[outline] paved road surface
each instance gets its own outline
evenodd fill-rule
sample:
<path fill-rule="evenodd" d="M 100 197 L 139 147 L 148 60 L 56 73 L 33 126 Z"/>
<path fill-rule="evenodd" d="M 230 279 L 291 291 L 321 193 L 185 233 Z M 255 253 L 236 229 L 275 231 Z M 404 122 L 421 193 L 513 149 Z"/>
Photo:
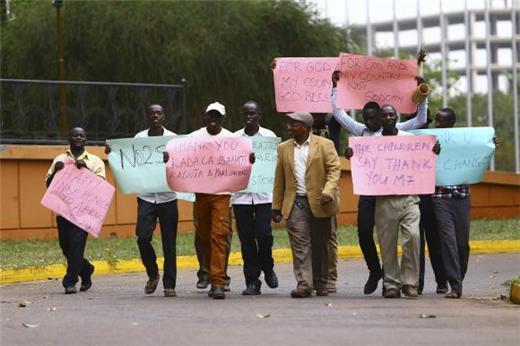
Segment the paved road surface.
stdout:
<path fill-rule="evenodd" d="M 371 296 L 363 296 L 362 288 L 367 275 L 364 263 L 358 260 L 341 261 L 337 295 L 299 300 L 289 298 L 289 293 L 294 285 L 291 265 L 283 264 L 276 267 L 280 282 L 280 288 L 271 290 L 264 284 L 262 296 L 246 297 L 240 295 L 243 285 L 241 267 L 229 268 L 232 279 L 231 291 L 223 302 L 209 299 L 204 291 L 195 289 L 195 270 L 179 271 L 177 298 L 163 298 L 161 286 L 153 296 L 145 296 L 142 292 L 146 279 L 144 273 L 113 276 L 94 277 L 94 285 L 89 292 L 64 296 L 59 280 L 0 286 L 1 305 L 1 345 L 279 345 L 413 344 L 458 345 L 520 345 L 520 308 L 494 298 L 506 292 L 500 283 L 520 273 L 520 254 L 472 255 L 465 285 L 464 300 L 448 300 L 434 293 L 435 285 L 428 265 L 427 282 L 424 295 L 417 299 L 383 300 L 379 290 Z M 19 302 L 30 301 L 27 307 L 19 307 Z M 24 327 L 23 322 L 39 326 L 33 328 Z M 420 318 L 421 313 L 436 318 Z M 257 315 L 271 315 L 262 319 Z"/>

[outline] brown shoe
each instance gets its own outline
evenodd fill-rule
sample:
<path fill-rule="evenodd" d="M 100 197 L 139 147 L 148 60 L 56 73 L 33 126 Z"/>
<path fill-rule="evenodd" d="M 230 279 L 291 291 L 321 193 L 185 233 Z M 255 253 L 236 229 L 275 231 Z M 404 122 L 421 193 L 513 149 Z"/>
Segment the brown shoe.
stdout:
<path fill-rule="evenodd" d="M 176 297 L 176 293 L 174 289 L 172 288 L 165 288 L 164 291 L 164 297 Z"/>
<path fill-rule="evenodd" d="M 328 296 L 329 292 L 327 287 L 321 287 L 316 289 L 316 296 Z"/>
<path fill-rule="evenodd" d="M 445 298 L 450 299 L 459 299 L 461 296 L 462 295 L 461 292 L 455 291 L 453 290 L 451 291 L 445 295 Z"/>
<path fill-rule="evenodd" d="M 156 275 L 158 276 L 154 279 L 149 279 L 146 284 L 144 290 L 145 294 L 153 294 L 155 291 L 158 285 L 160 279 L 160 275 Z"/>
<path fill-rule="evenodd" d="M 311 292 L 306 290 L 300 289 L 295 289 L 291 291 L 291 297 L 294 298 L 306 298 L 311 297 Z"/>
<path fill-rule="evenodd" d="M 399 298 L 401 297 L 401 293 L 400 293 L 399 289 L 395 288 L 389 288 L 384 290 L 384 298 Z"/>
<path fill-rule="evenodd" d="M 402 291 L 405 296 L 412 298 L 417 298 L 418 296 L 418 292 L 416 287 L 409 285 L 403 285 L 402 287 Z"/>

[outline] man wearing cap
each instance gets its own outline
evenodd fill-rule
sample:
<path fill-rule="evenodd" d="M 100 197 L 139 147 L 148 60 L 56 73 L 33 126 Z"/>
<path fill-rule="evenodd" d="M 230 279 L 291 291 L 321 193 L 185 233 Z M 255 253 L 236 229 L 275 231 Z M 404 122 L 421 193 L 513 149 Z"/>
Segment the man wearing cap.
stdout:
<path fill-rule="evenodd" d="M 209 258 L 209 271 L 211 283 L 211 288 L 207 295 L 215 299 L 225 299 L 225 292 L 226 274 L 225 270 L 227 258 L 227 238 L 231 229 L 229 211 L 231 194 L 227 192 L 216 194 L 212 194 L 196 193 L 196 200 L 194 205 L 198 218 L 198 224 L 197 231 L 204 258 Z M 191 133 L 190 136 L 207 137 L 217 136 L 226 137 L 233 137 L 233 133 L 222 127 L 223 122 L 225 118 L 225 106 L 215 101 L 206 108 L 207 122 L 207 126 Z M 254 163 L 254 154 L 250 158 L 250 162 Z M 169 158 L 165 157 L 166 162 Z"/>
<path fill-rule="evenodd" d="M 288 114 L 288 131 L 292 138 L 278 145 L 278 156 L 273 193 L 272 215 L 273 221 L 279 222 L 285 217 L 293 256 L 293 268 L 297 284 L 297 288 L 291 291 L 291 298 L 306 298 L 311 296 L 311 292 L 315 288 L 317 296 L 328 296 L 327 284 L 328 268 L 328 246 L 331 230 L 331 218 L 339 212 L 338 200 L 339 196 L 340 161 L 332 141 L 311 134 L 313 119 L 311 114 L 306 112 L 297 112 Z"/>

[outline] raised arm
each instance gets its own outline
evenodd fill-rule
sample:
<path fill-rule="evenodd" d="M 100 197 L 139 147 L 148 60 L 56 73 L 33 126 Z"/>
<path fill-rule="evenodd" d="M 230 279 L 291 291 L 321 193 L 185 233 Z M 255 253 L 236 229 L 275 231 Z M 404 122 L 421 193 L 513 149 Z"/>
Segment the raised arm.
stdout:
<path fill-rule="evenodd" d="M 428 98 L 424 98 L 426 99 L 418 105 L 417 110 L 417 116 L 405 122 L 396 123 L 396 127 L 400 130 L 406 131 L 421 128 L 427 121 Z"/>

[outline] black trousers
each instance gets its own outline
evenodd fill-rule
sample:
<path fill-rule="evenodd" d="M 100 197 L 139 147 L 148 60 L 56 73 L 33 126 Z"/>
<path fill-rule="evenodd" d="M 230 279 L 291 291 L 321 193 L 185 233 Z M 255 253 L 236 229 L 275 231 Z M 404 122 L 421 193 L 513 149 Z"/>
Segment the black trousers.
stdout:
<path fill-rule="evenodd" d="M 56 220 L 58 229 L 59 240 L 59 244 L 64 256 L 67 260 L 67 270 L 62 282 L 63 286 L 66 287 L 75 286 L 78 281 L 78 276 L 82 278 L 82 280 L 89 277 L 93 270 L 94 266 L 84 257 L 84 253 L 88 236 L 87 232 L 60 216 L 57 216 Z"/>
<path fill-rule="evenodd" d="M 378 272 L 382 270 L 377 252 L 375 241 L 374 243 L 373 233 L 375 221 L 375 208 L 376 198 L 372 196 L 360 196 L 358 203 L 358 215 L 357 219 L 358 229 L 358 238 L 361 249 L 368 268 L 370 272 Z"/>
<path fill-rule="evenodd" d="M 419 204 L 421 216 L 420 221 L 420 263 L 419 284 L 420 288 L 424 286 L 425 267 L 425 245 L 428 244 L 429 255 L 431 264 L 437 285 L 445 286 L 447 282 L 441 251 L 440 239 L 437 227 L 437 224 L 433 208 L 433 204 L 431 195 L 420 195 L 420 204 Z"/>
<path fill-rule="evenodd" d="M 163 284 L 164 288 L 175 288 L 176 284 L 177 265 L 176 264 L 176 243 L 178 216 L 177 200 L 164 203 L 154 204 L 137 198 L 138 204 L 138 212 L 136 229 L 137 241 L 138 246 L 143 264 L 149 278 L 156 278 L 159 274 L 156 254 L 151 243 L 157 222 L 157 218 L 159 219 L 164 260 L 163 275 Z"/>
<path fill-rule="evenodd" d="M 253 284 L 261 286 L 259 278 L 262 270 L 265 274 L 273 272 L 274 263 L 272 255 L 272 250 L 273 240 L 271 224 L 271 203 L 251 205 L 233 205 L 233 209 L 236 220 L 237 230 L 241 244 L 241 252 L 244 263 L 243 268 L 246 286 Z"/>
<path fill-rule="evenodd" d="M 471 206 L 470 197 L 462 199 L 447 199 L 433 198 L 433 204 L 441 242 L 441 250 L 447 279 L 452 289 L 462 293 L 462 282 L 465 276 L 467 270 L 470 250 L 469 242 L 470 222 L 470 210 Z"/>

